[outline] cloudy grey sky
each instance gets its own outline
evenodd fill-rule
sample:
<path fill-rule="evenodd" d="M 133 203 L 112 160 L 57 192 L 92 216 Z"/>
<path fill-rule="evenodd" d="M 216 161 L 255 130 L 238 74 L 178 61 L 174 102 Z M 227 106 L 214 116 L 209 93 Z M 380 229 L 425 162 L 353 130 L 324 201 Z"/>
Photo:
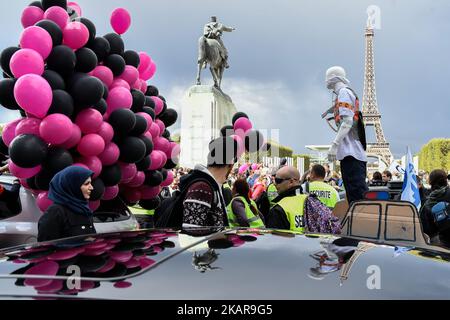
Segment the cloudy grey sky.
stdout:
<path fill-rule="evenodd" d="M 99 36 L 110 32 L 109 15 L 117 7 L 126 7 L 132 15 L 132 27 L 124 37 L 128 49 L 149 52 L 158 67 L 158 72 L 151 82 L 159 88 L 171 107 L 180 109 L 183 95 L 194 82 L 196 74 L 197 40 L 210 16 L 215 14 L 223 24 L 237 28 L 236 32 L 224 34 L 223 39 L 230 52 L 230 68 L 224 76 L 223 90 L 232 97 L 238 109 L 249 113 L 256 127 L 265 129 L 280 128 L 280 142 L 291 147 L 297 152 L 305 152 L 304 146 L 311 144 L 329 144 L 334 134 L 320 118 L 320 114 L 330 103 L 331 96 L 324 86 L 324 74 L 327 68 L 334 65 L 343 65 L 354 88 L 362 98 L 364 67 L 364 29 L 367 19 L 366 8 L 373 3 L 381 8 L 381 30 L 376 30 L 375 57 L 378 100 L 384 131 L 396 157 L 403 155 L 408 144 L 415 153 L 432 137 L 449 137 L 450 101 L 448 93 L 450 86 L 450 0 L 316 0 L 244 0 L 219 1 L 215 0 L 79 0 L 84 15 L 95 23 Z M 0 1 L 0 19 L 2 27 L 0 47 L 4 48 L 17 43 L 21 32 L 20 16 L 23 9 L 31 0 Z M 0 123 L 15 116 L 0 110 Z M 212 81 L 206 71 L 204 82 Z"/>

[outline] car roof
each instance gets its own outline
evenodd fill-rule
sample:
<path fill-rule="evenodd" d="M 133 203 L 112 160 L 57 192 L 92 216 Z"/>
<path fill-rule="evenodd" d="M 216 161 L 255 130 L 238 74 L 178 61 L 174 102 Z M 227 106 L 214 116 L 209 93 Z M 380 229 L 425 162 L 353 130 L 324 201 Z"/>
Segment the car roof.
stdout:
<path fill-rule="evenodd" d="M 37 297 L 115 299 L 313 299 L 341 299 L 450 298 L 450 290 L 440 281 L 450 275 L 450 256 L 447 252 L 425 248 L 409 248 L 378 244 L 349 237 L 307 234 L 303 235 L 274 230 L 201 228 L 178 231 L 168 230 L 145 230 L 88 236 L 12 248 L 0 251 L 0 297 Z M 72 266 L 78 267 L 83 274 L 80 288 L 69 289 L 68 281 L 74 273 L 66 271 Z M 373 275 L 379 276 L 381 289 L 372 288 L 373 283 L 369 281 Z"/>

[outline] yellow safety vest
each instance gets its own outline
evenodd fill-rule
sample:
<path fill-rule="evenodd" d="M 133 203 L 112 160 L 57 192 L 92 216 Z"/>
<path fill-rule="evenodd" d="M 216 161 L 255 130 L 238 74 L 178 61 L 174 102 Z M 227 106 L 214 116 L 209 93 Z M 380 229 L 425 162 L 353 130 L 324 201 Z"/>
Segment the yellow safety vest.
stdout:
<path fill-rule="evenodd" d="M 155 210 L 148 210 L 138 207 L 130 207 L 131 212 L 135 215 L 148 215 L 153 216 L 155 214 Z"/>
<path fill-rule="evenodd" d="M 283 198 L 277 203 L 284 211 L 290 224 L 290 230 L 299 232 L 303 233 L 305 230 L 304 212 L 305 206 L 305 202 L 308 196 L 308 195 L 301 194 L 295 196 L 287 197 Z"/>
<path fill-rule="evenodd" d="M 271 205 L 276 204 L 272 201 L 277 197 L 278 197 L 278 192 L 274 184 L 273 183 L 269 185 L 267 189 L 267 194 L 269 201 Z"/>
<path fill-rule="evenodd" d="M 323 182 L 316 181 L 309 183 L 308 191 L 307 189 L 306 192 L 310 194 L 315 194 L 320 201 L 326 206 L 331 209 L 333 209 L 338 201 L 339 201 L 339 196 L 336 190 L 330 185 Z"/>
<path fill-rule="evenodd" d="M 239 199 L 244 203 L 246 215 L 247 222 L 249 223 L 250 228 L 264 228 L 265 226 L 259 215 L 255 216 L 245 198 L 241 196 L 240 196 L 233 198 L 229 205 L 227 207 L 227 216 L 230 228 L 231 227 L 238 227 L 240 226 L 237 221 L 236 217 L 232 209 L 232 204 L 235 199 Z M 251 201 L 251 205 L 255 208 L 257 208 L 256 204 L 252 199 Z"/>

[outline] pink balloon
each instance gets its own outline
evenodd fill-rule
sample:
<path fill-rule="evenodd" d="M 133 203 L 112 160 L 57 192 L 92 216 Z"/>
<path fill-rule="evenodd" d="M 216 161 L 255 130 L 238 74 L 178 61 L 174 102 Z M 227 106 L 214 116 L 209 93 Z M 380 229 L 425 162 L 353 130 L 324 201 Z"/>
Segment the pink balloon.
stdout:
<path fill-rule="evenodd" d="M 140 62 L 138 69 L 138 70 L 140 74 L 145 71 L 151 66 L 152 60 L 149 55 L 145 52 L 139 52 Z"/>
<path fill-rule="evenodd" d="M 155 111 L 156 115 L 159 115 L 162 111 L 164 107 L 164 103 L 163 100 L 158 97 L 152 96 L 151 98 L 155 103 Z"/>
<path fill-rule="evenodd" d="M 89 169 L 94 172 L 94 176 L 93 177 L 94 179 L 98 177 L 100 174 L 102 170 L 102 164 L 98 157 L 94 156 L 90 156 L 88 157 L 84 157 L 80 158 L 78 162 L 79 162 L 87 166 L 88 168 Z"/>
<path fill-rule="evenodd" d="M 89 201 L 89 208 L 94 212 L 100 207 L 101 201 L 99 200 L 95 200 L 97 201 Z"/>
<path fill-rule="evenodd" d="M 34 118 L 25 118 L 19 122 L 15 130 L 15 135 L 17 136 L 23 134 L 32 134 L 38 136 L 39 136 L 39 128 L 41 121 L 40 119 Z"/>
<path fill-rule="evenodd" d="M 160 165 L 158 169 L 159 169 L 163 168 L 166 163 L 168 159 L 167 155 L 164 152 L 160 151 L 159 151 L 161 155 L 161 161 Z M 158 152 L 158 150 L 155 151 Z"/>
<path fill-rule="evenodd" d="M 237 120 L 234 125 L 234 129 L 235 131 L 240 130 L 244 131 L 244 133 L 246 133 L 250 130 L 252 129 L 252 124 L 249 119 L 245 118 L 246 117 L 242 117 L 238 119 Z"/>
<path fill-rule="evenodd" d="M 245 164 L 241 166 L 238 171 L 240 175 L 241 174 L 242 174 L 248 170 L 249 166 L 248 164 Z"/>
<path fill-rule="evenodd" d="M 174 179 L 174 175 L 172 171 L 168 171 L 167 176 L 167 177 L 163 182 L 161 185 L 162 187 L 166 187 L 171 185 L 173 183 Z"/>
<path fill-rule="evenodd" d="M 140 91 L 145 94 L 146 94 L 146 93 L 148 86 L 146 81 L 141 79 L 140 80 L 141 84 Z"/>
<path fill-rule="evenodd" d="M 145 173 L 141 171 L 138 171 L 131 181 L 127 183 L 127 186 L 132 187 L 140 187 L 145 181 Z"/>
<path fill-rule="evenodd" d="M 53 97 L 52 90 L 47 81 L 41 76 L 33 74 L 27 74 L 18 79 L 14 87 L 14 95 L 16 100 L 20 107 L 28 113 L 40 118 L 45 117 L 51 105 Z"/>
<path fill-rule="evenodd" d="M 38 207 L 41 211 L 43 214 L 53 203 L 53 201 L 48 198 L 48 192 L 40 192 L 36 199 L 36 203 Z"/>
<path fill-rule="evenodd" d="M 105 190 L 104 194 L 102 198 L 104 200 L 111 200 L 117 197 L 117 196 L 119 192 L 119 187 L 116 185 L 117 186 L 105 187 Z"/>
<path fill-rule="evenodd" d="M 9 170 L 13 176 L 15 176 L 21 179 L 26 179 L 30 178 L 34 176 L 40 172 L 42 167 L 40 165 L 33 168 L 23 168 L 18 166 L 11 161 L 9 163 Z"/>
<path fill-rule="evenodd" d="M 153 122 L 153 120 L 150 115 L 144 112 L 138 112 L 140 113 L 136 113 L 136 115 L 139 115 L 145 118 L 147 122 L 147 126 L 146 133 L 150 128 L 150 127 Z"/>
<path fill-rule="evenodd" d="M 139 189 L 133 188 L 128 188 L 124 190 L 124 195 L 127 200 L 132 203 L 138 202 L 141 198 L 141 193 Z"/>
<path fill-rule="evenodd" d="M 96 133 L 99 135 L 103 138 L 106 144 L 110 142 L 111 142 L 112 139 L 114 135 L 114 130 L 110 124 L 106 122 L 103 122 L 100 127 L 99 131 Z"/>
<path fill-rule="evenodd" d="M 112 72 L 108 67 L 100 65 L 95 68 L 92 73 L 92 76 L 96 77 L 100 80 L 108 87 L 109 87 L 112 85 L 114 78 L 114 76 Z"/>
<path fill-rule="evenodd" d="M 169 141 L 163 137 L 158 137 L 153 140 L 153 142 L 155 150 L 159 150 L 165 153 L 170 151 L 171 146 Z"/>
<path fill-rule="evenodd" d="M 131 87 L 128 82 L 121 78 L 116 78 L 113 82 L 109 88 L 111 90 L 117 87 L 122 87 L 128 90 L 131 90 Z"/>
<path fill-rule="evenodd" d="M 238 135 L 232 135 L 229 137 L 231 137 L 236 141 L 238 146 L 237 150 L 237 154 L 238 158 L 245 152 L 245 147 L 244 140 Z"/>
<path fill-rule="evenodd" d="M 68 1 L 67 6 L 72 8 L 77 13 L 78 17 L 81 17 L 82 15 L 82 11 L 80 6 L 75 2 L 69 2 Z"/>
<path fill-rule="evenodd" d="M 148 131 L 144 133 L 144 136 L 149 139 L 153 142 L 153 138 L 150 132 Z"/>
<path fill-rule="evenodd" d="M 154 139 L 160 136 L 160 127 L 154 122 L 153 122 L 150 127 L 149 131 Z"/>
<path fill-rule="evenodd" d="M 105 147 L 105 143 L 102 137 L 97 134 L 88 134 L 81 138 L 81 139 L 78 145 L 77 149 L 80 154 L 86 157 L 97 156 L 101 154 L 104 151 Z"/>
<path fill-rule="evenodd" d="M 121 181 L 123 183 L 127 183 L 131 181 L 133 179 L 137 172 L 137 168 L 135 164 L 128 164 L 120 162 L 118 163 L 121 169 L 122 176 Z"/>
<path fill-rule="evenodd" d="M 142 199 L 151 199 L 155 198 L 159 195 L 160 191 L 160 187 L 154 187 L 144 186 L 140 188 L 141 192 L 141 195 Z"/>
<path fill-rule="evenodd" d="M 80 128 L 82 132 L 86 134 L 95 133 L 99 131 L 103 123 L 103 117 L 101 113 L 94 109 L 90 108 L 81 111 L 76 118 L 76 123 Z"/>
<path fill-rule="evenodd" d="M 106 145 L 104 150 L 98 157 L 104 166 L 109 166 L 115 164 L 118 160 L 120 156 L 120 151 L 118 147 L 115 143 L 110 142 Z"/>
<path fill-rule="evenodd" d="M 76 22 L 71 22 L 67 24 L 63 31 L 63 44 L 64 44 L 75 50 L 83 47 L 88 42 L 89 38 L 89 31 L 87 27 L 83 23 L 75 21 Z"/>
<path fill-rule="evenodd" d="M 69 16 L 66 10 L 65 11 L 62 7 L 56 6 L 54 6 L 47 9 L 44 14 L 44 19 L 47 19 L 52 21 L 56 23 L 63 31 L 69 21 Z"/>
<path fill-rule="evenodd" d="M 179 156 L 181 152 L 181 150 L 180 145 L 175 142 L 171 142 L 171 146 L 172 150 L 170 159 L 172 159 Z"/>
<path fill-rule="evenodd" d="M 132 95 L 131 95 L 130 91 L 122 87 L 116 87 L 110 91 L 107 100 L 108 109 L 107 113 L 110 114 L 114 111 L 121 108 L 128 109 L 130 109 L 132 105 L 133 101 Z"/>
<path fill-rule="evenodd" d="M 67 141 L 71 138 L 73 125 L 70 119 L 66 116 L 62 114 L 51 114 L 42 120 L 39 129 L 40 135 L 44 141 L 53 144 L 61 144 Z"/>
<path fill-rule="evenodd" d="M 20 42 L 20 47 L 23 49 L 30 49 L 34 50 L 40 54 L 44 60 L 48 57 L 53 47 L 53 42 L 51 37 L 49 33 L 44 29 L 40 27 L 36 26 L 30 26 L 23 31 L 21 35 Z"/>
<path fill-rule="evenodd" d="M 131 17 L 129 13 L 126 9 L 122 8 L 118 8 L 113 11 L 113 12 L 110 19 L 111 25 L 114 30 L 114 31 L 120 35 L 125 33 L 129 28 L 131 24 Z"/>
<path fill-rule="evenodd" d="M 2 139 L 6 146 L 9 147 L 9 146 L 16 136 L 16 129 L 18 125 L 22 120 L 23 119 L 17 119 L 7 124 L 4 128 L 2 134 Z"/>
<path fill-rule="evenodd" d="M 148 80 L 149 80 L 153 77 L 157 70 L 156 64 L 152 63 L 146 70 L 141 73 L 140 74 L 140 78 L 147 81 Z"/>
<path fill-rule="evenodd" d="M 160 137 L 164 132 L 166 128 L 164 124 L 160 119 L 156 119 L 155 122 L 158 126 L 160 130 L 160 135 L 159 133 Z"/>
<path fill-rule="evenodd" d="M 160 152 L 156 150 L 155 150 L 150 154 L 151 164 L 148 170 L 155 170 L 159 169 L 163 160 L 163 159 Z"/>
<path fill-rule="evenodd" d="M 59 146 L 64 148 L 68 150 L 76 146 L 80 142 L 82 134 L 80 129 L 76 124 L 72 124 L 72 130 L 70 138 L 68 140 L 61 144 L 58 144 Z"/>
<path fill-rule="evenodd" d="M 44 18 L 44 11 L 41 9 L 35 6 L 28 6 L 23 10 L 21 20 L 22 26 L 25 28 L 35 25 L 38 22 Z"/>
<path fill-rule="evenodd" d="M 133 89 L 141 91 L 141 79 L 138 79 L 132 86 Z"/>
<path fill-rule="evenodd" d="M 131 86 L 139 79 L 139 74 L 138 70 L 134 66 L 128 65 L 126 65 L 125 70 L 120 77 L 120 78 L 124 80 Z"/>
<path fill-rule="evenodd" d="M 29 74 L 42 75 L 44 71 L 44 61 L 41 55 L 37 51 L 30 49 L 25 48 L 15 52 L 11 58 L 10 63 L 10 67 L 11 71 L 15 78 L 19 78 L 25 75 Z"/>

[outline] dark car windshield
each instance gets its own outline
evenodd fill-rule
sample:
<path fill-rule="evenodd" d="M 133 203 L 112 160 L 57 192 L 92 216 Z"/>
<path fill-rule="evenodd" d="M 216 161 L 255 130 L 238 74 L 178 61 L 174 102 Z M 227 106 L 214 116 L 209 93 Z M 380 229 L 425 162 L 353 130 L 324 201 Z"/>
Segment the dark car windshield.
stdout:
<path fill-rule="evenodd" d="M 116 222 L 121 221 L 127 220 L 131 215 L 130 211 L 124 201 L 119 197 L 115 199 L 110 201 L 102 201 L 100 206 L 94 213 L 94 223 Z"/>

